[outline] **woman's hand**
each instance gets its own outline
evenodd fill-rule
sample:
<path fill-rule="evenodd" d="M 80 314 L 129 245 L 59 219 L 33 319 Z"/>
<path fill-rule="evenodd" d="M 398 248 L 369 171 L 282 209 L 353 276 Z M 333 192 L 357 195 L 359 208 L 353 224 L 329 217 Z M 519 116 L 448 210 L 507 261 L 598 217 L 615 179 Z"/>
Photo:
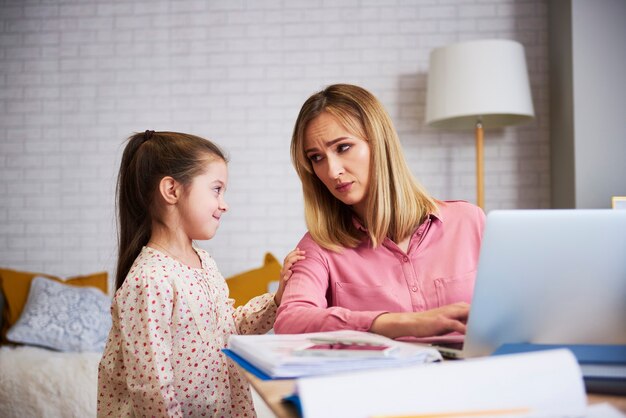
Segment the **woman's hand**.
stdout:
<path fill-rule="evenodd" d="M 280 276 L 279 288 L 278 289 L 274 296 L 274 299 L 277 306 L 279 306 L 281 302 L 283 293 L 287 282 L 291 276 L 292 272 L 291 268 L 296 262 L 300 260 L 305 259 L 305 251 L 298 248 L 293 250 L 285 257 L 283 265 Z"/>
<path fill-rule="evenodd" d="M 443 335 L 452 332 L 458 332 L 465 335 L 466 325 L 470 305 L 464 302 L 460 302 L 423 312 L 393 313 L 388 313 L 380 315 L 373 321 L 370 332 L 386 336 L 390 338 L 396 338 L 405 336 L 422 337 L 429 337 Z"/>

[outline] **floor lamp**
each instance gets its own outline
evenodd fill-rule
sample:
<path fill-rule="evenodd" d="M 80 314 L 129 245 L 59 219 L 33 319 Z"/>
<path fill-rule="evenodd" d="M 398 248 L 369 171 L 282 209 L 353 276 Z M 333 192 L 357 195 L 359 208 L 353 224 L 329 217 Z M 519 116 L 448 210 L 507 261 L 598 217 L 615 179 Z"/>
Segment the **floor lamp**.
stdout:
<path fill-rule="evenodd" d="M 481 40 L 459 43 L 431 50 L 427 92 L 426 123 L 434 127 L 446 129 L 474 129 L 476 138 L 476 166 L 477 204 L 484 210 L 483 138 L 483 128 L 497 128 L 522 123 L 530 120 L 534 117 L 534 113 L 523 46 L 518 42 L 507 40 Z"/>

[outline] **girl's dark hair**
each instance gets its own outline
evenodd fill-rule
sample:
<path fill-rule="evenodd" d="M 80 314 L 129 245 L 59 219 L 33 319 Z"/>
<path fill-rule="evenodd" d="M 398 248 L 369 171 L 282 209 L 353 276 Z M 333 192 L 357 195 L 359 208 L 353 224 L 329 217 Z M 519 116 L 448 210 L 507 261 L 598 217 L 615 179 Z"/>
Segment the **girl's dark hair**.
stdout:
<path fill-rule="evenodd" d="M 162 178 L 170 176 L 183 185 L 188 185 L 195 176 L 201 173 L 208 159 L 227 161 L 223 151 L 210 141 L 200 137 L 183 133 L 146 131 L 129 137 L 123 153 L 117 182 L 116 201 L 118 217 L 118 259 L 116 273 L 116 289 L 120 288 L 134 261 L 150 239 L 153 221 L 160 222 L 154 202 L 155 193 Z"/>

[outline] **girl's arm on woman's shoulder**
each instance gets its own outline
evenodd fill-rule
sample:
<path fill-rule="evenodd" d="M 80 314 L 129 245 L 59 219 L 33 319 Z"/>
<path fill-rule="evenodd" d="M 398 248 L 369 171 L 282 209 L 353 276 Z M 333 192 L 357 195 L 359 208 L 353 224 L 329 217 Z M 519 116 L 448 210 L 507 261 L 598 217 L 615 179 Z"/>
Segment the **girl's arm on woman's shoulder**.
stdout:
<path fill-rule="evenodd" d="M 235 320 L 239 334 L 258 334 L 267 332 L 272 328 L 275 320 L 276 311 L 276 307 L 280 305 L 283 293 L 287 282 L 291 276 L 293 265 L 299 261 L 305 259 L 305 251 L 296 248 L 286 255 L 280 275 L 280 280 L 278 289 L 276 293 L 263 295 L 259 298 L 254 298 L 243 307 L 238 307 L 235 311 Z M 266 295 L 271 295 L 274 302 L 274 309 L 268 303 Z"/>
<path fill-rule="evenodd" d="M 297 262 L 305 259 L 305 250 L 300 250 L 297 246 L 295 249 L 288 253 L 285 259 L 281 270 L 279 286 L 274 296 L 274 299 L 277 306 L 280 306 L 286 285 L 287 282 L 293 273 L 292 269 L 293 265 Z"/>

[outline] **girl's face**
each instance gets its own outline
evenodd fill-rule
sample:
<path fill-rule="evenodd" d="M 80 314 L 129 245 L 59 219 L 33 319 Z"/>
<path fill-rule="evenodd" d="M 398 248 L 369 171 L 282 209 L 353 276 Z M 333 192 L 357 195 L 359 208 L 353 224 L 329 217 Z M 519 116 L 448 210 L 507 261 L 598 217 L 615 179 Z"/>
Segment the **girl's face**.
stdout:
<path fill-rule="evenodd" d="M 180 210 L 182 226 L 189 238 L 193 240 L 207 240 L 212 238 L 215 234 L 219 225 L 222 214 L 228 210 L 228 206 L 224 199 L 224 193 L 226 188 L 228 175 L 226 163 L 220 159 L 207 161 L 205 170 L 201 174 L 194 177 L 190 185 L 186 187 L 185 194 L 181 202 L 181 210 Z"/>
<path fill-rule="evenodd" d="M 369 181 L 370 165 L 370 148 L 368 142 L 346 130 L 331 114 L 324 112 L 310 121 L 305 131 L 304 146 L 305 154 L 310 161 L 316 175 L 328 189 L 332 195 L 345 204 L 352 206 L 356 213 L 363 219 L 363 215 L 366 204 Z"/>

